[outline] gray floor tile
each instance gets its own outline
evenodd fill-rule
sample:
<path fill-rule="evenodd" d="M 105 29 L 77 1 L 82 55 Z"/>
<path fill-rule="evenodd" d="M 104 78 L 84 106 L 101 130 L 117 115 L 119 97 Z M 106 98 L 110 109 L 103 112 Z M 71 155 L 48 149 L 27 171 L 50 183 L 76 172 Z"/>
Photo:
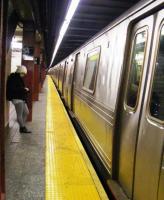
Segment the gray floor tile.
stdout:
<path fill-rule="evenodd" d="M 30 134 L 19 134 L 19 127 L 16 121 L 16 116 L 12 111 L 12 116 L 10 116 L 10 127 L 9 131 L 6 135 L 5 155 L 6 175 L 6 200 L 44 200 L 45 180 L 45 136 L 46 102 L 46 89 L 47 87 L 45 82 L 44 88 L 39 98 L 39 101 L 33 104 L 33 120 L 31 123 L 27 122 L 27 127 L 33 132 Z"/>

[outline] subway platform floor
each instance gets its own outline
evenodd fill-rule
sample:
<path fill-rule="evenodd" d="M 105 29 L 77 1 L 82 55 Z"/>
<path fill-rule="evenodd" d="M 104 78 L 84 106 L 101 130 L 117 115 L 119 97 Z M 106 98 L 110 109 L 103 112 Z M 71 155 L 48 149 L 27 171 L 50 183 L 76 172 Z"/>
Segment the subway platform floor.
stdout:
<path fill-rule="evenodd" d="M 16 115 L 15 110 L 13 105 L 11 103 L 10 114 L 10 118 L 9 129 L 8 133 L 6 137 L 5 160 L 6 174 L 6 200 L 43 200 L 45 195 L 45 129 L 46 111 L 47 85 L 47 81 L 45 81 L 44 85 L 41 92 L 39 96 L 39 101 L 33 103 L 33 119 L 31 123 L 27 123 L 27 127 L 33 132 L 30 134 L 19 134 L 19 128 L 18 124 L 16 120 Z"/>
<path fill-rule="evenodd" d="M 84 200 L 108 200 L 108 198 L 84 149 L 73 127 L 61 100 L 60 99 L 56 89 L 50 77 L 47 77 L 41 93 L 39 97 L 39 101 L 34 103 L 33 108 L 33 121 L 27 124 L 27 127 L 32 130 L 32 134 L 20 134 L 18 125 L 16 119 L 16 115 L 13 110 L 10 116 L 9 131 L 6 136 L 6 196 L 6 200 Z"/>

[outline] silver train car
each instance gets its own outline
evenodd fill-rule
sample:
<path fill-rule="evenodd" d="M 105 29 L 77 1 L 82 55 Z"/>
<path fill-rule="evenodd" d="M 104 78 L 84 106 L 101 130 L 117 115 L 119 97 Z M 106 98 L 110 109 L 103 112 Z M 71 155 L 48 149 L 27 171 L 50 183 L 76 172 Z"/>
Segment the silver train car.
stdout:
<path fill-rule="evenodd" d="M 119 199 L 148 200 L 164 200 L 164 0 L 149 1 L 142 1 L 123 15 L 78 49 L 61 62 L 54 66 L 49 71 L 59 91 L 63 97 L 66 105 L 74 115 L 94 149 L 111 176 L 109 182 L 109 186 L 114 193 L 120 187 L 124 196 Z"/>

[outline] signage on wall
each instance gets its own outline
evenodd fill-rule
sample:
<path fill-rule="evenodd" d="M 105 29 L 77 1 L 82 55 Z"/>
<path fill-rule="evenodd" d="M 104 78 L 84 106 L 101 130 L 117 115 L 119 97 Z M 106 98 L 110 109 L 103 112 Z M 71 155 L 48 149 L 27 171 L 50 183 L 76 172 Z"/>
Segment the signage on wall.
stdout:
<path fill-rule="evenodd" d="M 22 50 L 23 61 L 24 60 L 28 60 L 33 61 L 34 59 L 34 55 L 33 57 L 34 53 L 34 48 L 29 46 L 24 46 Z"/>

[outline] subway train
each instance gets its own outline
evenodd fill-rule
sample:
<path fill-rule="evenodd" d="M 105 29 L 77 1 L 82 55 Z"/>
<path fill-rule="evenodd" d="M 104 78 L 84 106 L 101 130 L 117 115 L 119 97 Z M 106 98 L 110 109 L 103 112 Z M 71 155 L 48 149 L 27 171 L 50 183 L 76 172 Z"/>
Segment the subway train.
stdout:
<path fill-rule="evenodd" d="M 146 200 L 164 200 L 164 0 L 147 1 L 142 1 L 106 27 L 83 45 L 62 61 L 49 69 L 49 73 L 53 80 L 66 105 L 83 130 L 85 135 L 106 169 L 110 175 L 109 186 L 113 190 L 121 191 L 123 195 L 120 199 Z"/>

